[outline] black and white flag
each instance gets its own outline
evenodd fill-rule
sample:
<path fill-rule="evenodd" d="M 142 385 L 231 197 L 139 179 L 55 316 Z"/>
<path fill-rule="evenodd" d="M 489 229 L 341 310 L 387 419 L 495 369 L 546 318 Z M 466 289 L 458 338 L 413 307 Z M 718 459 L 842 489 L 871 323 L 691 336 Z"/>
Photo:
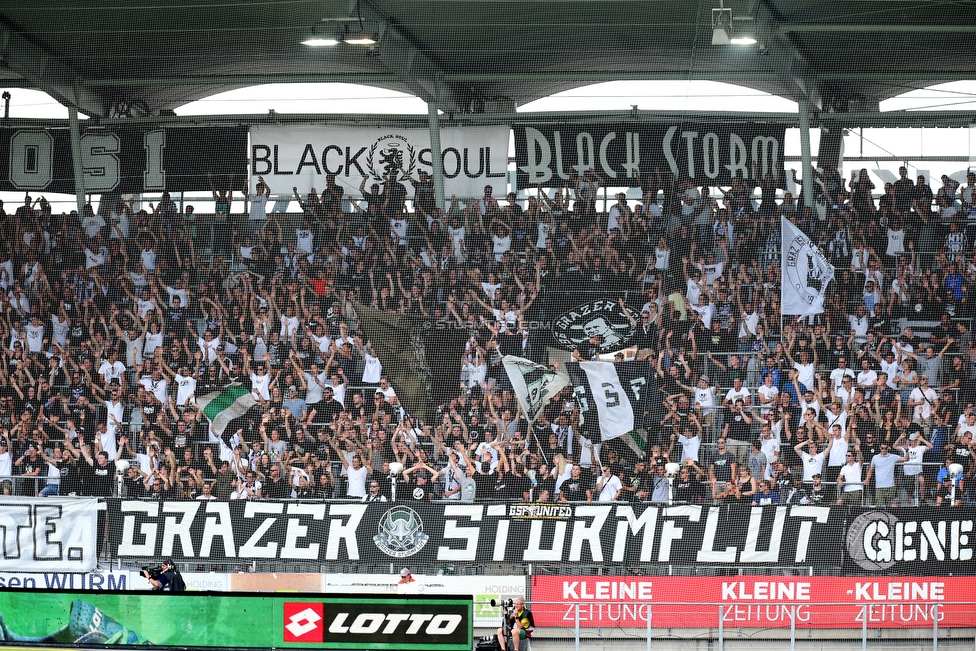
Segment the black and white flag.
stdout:
<path fill-rule="evenodd" d="M 628 361 L 618 363 L 593 361 L 567 364 L 567 368 L 574 388 L 574 393 L 582 418 L 583 430 L 591 440 L 608 441 L 620 438 L 635 452 L 640 453 L 644 447 L 644 440 L 637 430 L 638 416 L 642 415 L 645 409 L 648 365 L 644 362 Z"/>
<path fill-rule="evenodd" d="M 834 268 L 819 249 L 801 230 L 785 218 L 781 218 L 782 230 L 781 283 L 782 291 L 781 301 L 782 313 L 801 317 L 822 313 L 826 290 L 834 275 Z"/>
<path fill-rule="evenodd" d="M 533 362 L 527 359 L 509 355 L 503 358 L 504 367 L 514 390 L 517 399 L 529 423 L 533 423 L 552 398 L 570 382 L 568 377 L 555 371 L 544 365 Z"/>

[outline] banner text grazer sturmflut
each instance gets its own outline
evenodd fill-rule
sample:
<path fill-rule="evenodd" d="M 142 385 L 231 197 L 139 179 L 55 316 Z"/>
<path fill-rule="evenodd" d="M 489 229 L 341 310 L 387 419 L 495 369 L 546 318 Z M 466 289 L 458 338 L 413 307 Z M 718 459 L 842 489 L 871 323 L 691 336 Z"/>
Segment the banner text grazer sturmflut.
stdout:
<path fill-rule="evenodd" d="M 230 502 L 112 500 L 109 506 L 111 551 L 123 559 L 170 557 L 179 560 L 233 561 L 263 559 L 430 564 L 445 562 L 577 562 L 621 566 L 662 563 L 762 567 L 770 565 L 839 567 L 843 562 L 843 509 L 792 505 L 771 507 L 607 505 L 437 503 L 419 502 L 382 503 Z"/>

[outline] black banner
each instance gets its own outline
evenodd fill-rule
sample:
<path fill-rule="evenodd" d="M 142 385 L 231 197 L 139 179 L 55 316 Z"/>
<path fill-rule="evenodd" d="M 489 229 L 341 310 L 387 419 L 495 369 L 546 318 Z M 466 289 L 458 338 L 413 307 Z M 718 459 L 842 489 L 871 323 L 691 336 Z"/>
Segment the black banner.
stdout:
<path fill-rule="evenodd" d="M 429 419 L 438 406 L 457 396 L 458 392 L 461 357 L 470 331 L 450 322 L 413 315 L 394 314 L 357 304 L 355 308 L 363 329 L 395 391 L 399 402 L 411 416 Z"/>
<path fill-rule="evenodd" d="M 689 122 L 669 125 L 628 123 L 611 124 L 514 126 L 518 188 L 529 188 L 540 184 L 549 187 L 573 184 L 573 179 L 587 170 L 594 169 L 608 186 L 638 186 L 638 176 L 645 177 L 657 167 L 663 174 L 669 171 L 678 179 L 693 178 L 697 185 L 728 185 L 732 177 L 753 178 L 772 172 L 775 177 L 784 155 L 785 126 L 766 124 L 713 124 Z"/>
<path fill-rule="evenodd" d="M 228 188 L 228 175 L 233 175 L 233 188 L 243 190 L 246 170 L 247 132 L 246 127 L 160 127 L 156 128 L 83 129 L 80 141 L 86 193 L 210 190 L 207 173 L 213 174 L 218 189 Z M 0 191 L 75 193 L 75 185 L 69 131 L 66 127 L 46 129 L 0 129 Z"/>
<path fill-rule="evenodd" d="M 447 562 L 575 562 L 634 568 L 635 564 L 698 564 L 748 567 L 777 566 L 841 566 L 844 509 L 790 505 L 761 507 L 621 504 L 564 505 L 560 504 L 400 503 L 313 503 L 257 501 L 110 501 L 108 511 L 111 551 L 121 558 L 173 558 L 179 561 L 208 560 L 230 562 L 238 560 L 355 561 L 382 564 L 390 563 L 433 564 Z"/>
<path fill-rule="evenodd" d="M 888 511 L 868 509 L 851 511 L 845 543 L 845 569 L 851 573 L 861 573 L 947 576 L 976 574 L 976 564 L 974 560 L 976 509 L 965 507 L 949 508 L 900 508 Z"/>

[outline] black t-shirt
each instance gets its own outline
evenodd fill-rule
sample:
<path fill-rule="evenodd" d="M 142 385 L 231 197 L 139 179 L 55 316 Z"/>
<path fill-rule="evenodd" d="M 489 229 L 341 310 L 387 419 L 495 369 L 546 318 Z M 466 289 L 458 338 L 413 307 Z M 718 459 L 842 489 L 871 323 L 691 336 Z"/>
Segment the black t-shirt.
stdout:
<path fill-rule="evenodd" d="M 59 491 L 59 495 L 83 494 L 82 478 L 79 467 L 76 463 L 62 460 L 57 465 L 60 474 Z"/>
<path fill-rule="evenodd" d="M 291 497 L 291 492 L 292 488 L 288 480 L 284 478 L 280 478 L 278 482 L 271 481 L 270 479 L 263 483 L 262 490 L 263 496 L 270 499 L 287 499 Z"/>
<path fill-rule="evenodd" d="M 693 478 L 686 481 L 679 478 L 674 481 L 673 488 L 673 493 L 675 501 L 690 503 L 696 503 L 699 498 L 703 496 L 703 488 L 699 480 Z"/>
<path fill-rule="evenodd" d="M 794 487 L 794 481 L 791 473 L 788 468 L 787 471 L 782 474 L 773 475 L 774 488 L 780 496 L 782 502 L 786 500 L 790 497 L 791 492 Z"/>
<path fill-rule="evenodd" d="M 581 471 L 579 479 L 570 478 L 563 482 L 560 488 L 562 495 L 564 495 L 567 501 L 587 501 L 587 490 L 592 486 L 594 481 L 592 475 L 585 469 L 581 469 Z"/>
<path fill-rule="evenodd" d="M 722 454 L 715 453 L 712 457 L 710 462 L 714 469 L 714 476 L 718 483 L 723 485 L 732 478 L 732 465 L 736 460 L 735 455 L 727 451 Z"/>
<path fill-rule="evenodd" d="M 83 481 L 85 493 L 91 496 L 111 497 L 113 493 L 114 471 L 113 467 L 109 465 L 104 466 L 100 466 L 96 458 L 93 466 L 86 463 L 84 466 L 86 475 Z"/>
<path fill-rule="evenodd" d="M 128 476 L 124 477 L 123 484 L 126 490 L 126 496 L 130 499 L 135 499 L 142 498 L 145 494 L 145 489 L 141 475 L 135 478 L 132 478 Z"/>

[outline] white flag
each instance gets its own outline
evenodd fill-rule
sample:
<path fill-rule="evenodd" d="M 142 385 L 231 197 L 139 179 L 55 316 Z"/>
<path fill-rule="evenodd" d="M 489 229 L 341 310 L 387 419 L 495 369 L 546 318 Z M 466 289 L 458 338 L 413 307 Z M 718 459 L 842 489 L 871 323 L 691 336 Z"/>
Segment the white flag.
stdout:
<path fill-rule="evenodd" d="M 534 422 L 551 400 L 561 389 L 569 384 L 568 376 L 556 372 L 544 365 L 536 363 L 526 359 L 510 355 L 503 358 L 504 367 L 514 390 L 517 399 L 530 424 Z"/>
<path fill-rule="evenodd" d="M 601 440 L 607 441 L 632 432 L 635 426 L 634 413 L 628 394 L 617 373 L 617 365 L 611 362 L 580 362 L 578 367 L 586 373 L 588 385 L 597 409 Z"/>
<path fill-rule="evenodd" d="M 834 268 L 820 250 L 810 240 L 806 235 L 785 218 L 781 218 L 782 232 L 781 280 L 782 284 L 781 309 L 783 314 L 806 316 L 822 313 L 826 290 L 834 275 Z"/>

